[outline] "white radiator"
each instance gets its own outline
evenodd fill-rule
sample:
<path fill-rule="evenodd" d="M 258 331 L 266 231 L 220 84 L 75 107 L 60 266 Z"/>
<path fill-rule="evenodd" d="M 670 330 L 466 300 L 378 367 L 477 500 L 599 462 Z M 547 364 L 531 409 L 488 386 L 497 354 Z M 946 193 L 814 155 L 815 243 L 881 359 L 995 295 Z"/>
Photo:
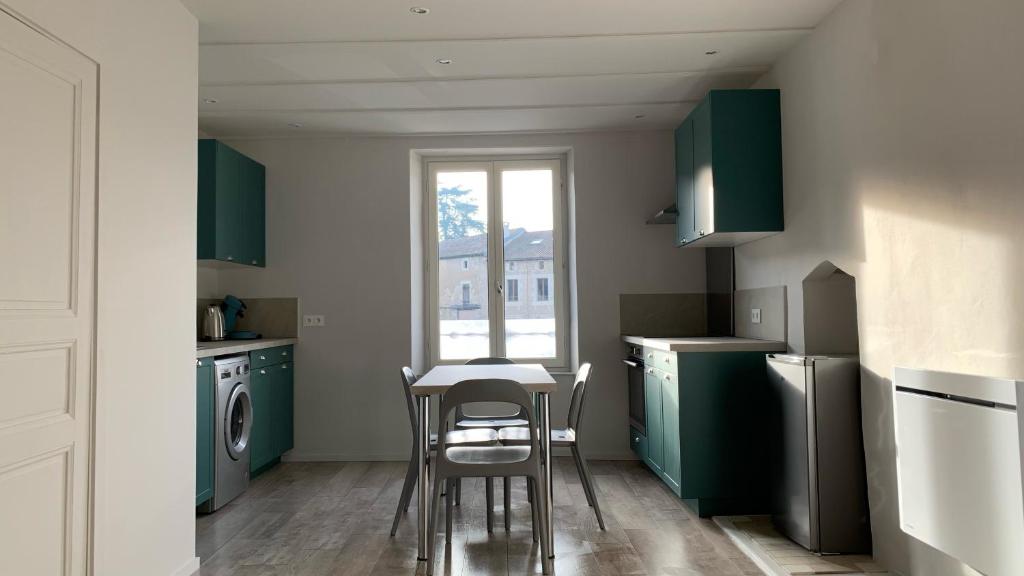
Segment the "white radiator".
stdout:
<path fill-rule="evenodd" d="M 988 576 L 1024 576 L 1024 501 L 1022 497 L 1020 435 L 1016 406 L 1018 381 L 900 368 L 896 368 L 893 385 L 901 527 L 905 532 L 961 561 Z"/>

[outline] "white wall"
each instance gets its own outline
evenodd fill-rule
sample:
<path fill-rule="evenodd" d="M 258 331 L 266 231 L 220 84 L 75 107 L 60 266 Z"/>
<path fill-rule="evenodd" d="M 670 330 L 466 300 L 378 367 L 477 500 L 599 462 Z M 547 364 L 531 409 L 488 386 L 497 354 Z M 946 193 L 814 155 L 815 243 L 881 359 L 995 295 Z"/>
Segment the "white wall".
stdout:
<path fill-rule="evenodd" d="M 591 456 L 628 457 L 627 393 L 618 328 L 618 294 L 625 292 L 701 292 L 704 287 L 703 251 L 673 249 L 673 227 L 644 226 L 644 219 L 673 200 L 674 163 L 672 133 L 666 131 L 558 135 L 233 141 L 228 143 L 267 166 L 267 269 L 220 271 L 220 289 L 245 297 L 298 296 L 303 313 L 326 314 L 328 327 L 303 330 L 296 352 L 296 448 L 291 457 L 307 459 L 407 458 L 411 439 L 399 381 L 399 367 L 411 362 L 412 291 L 410 225 L 410 153 L 412 149 L 570 146 L 574 153 L 580 356 L 596 365 L 586 413 Z M 555 399 L 553 415 L 564 422 L 569 381 L 561 377 L 563 392 Z"/>
<path fill-rule="evenodd" d="M 1024 4 L 1016 0 L 847 0 L 760 83 L 782 88 L 785 177 L 786 232 L 736 250 L 738 288 L 786 284 L 790 293 L 789 320 L 791 346 L 803 349 L 801 280 L 826 258 L 856 277 L 863 378 L 863 415 L 875 549 L 878 559 L 905 574 L 936 576 L 967 574 L 967 568 L 903 534 L 899 528 L 890 382 L 894 365 L 1024 378 L 1024 291 L 1024 261 L 1019 252 L 1024 239 L 1024 71 L 1019 59 L 1024 52 Z"/>
<path fill-rule="evenodd" d="M 95 574 L 105 576 L 169 575 L 188 572 L 194 560 L 194 356 L 196 204 L 197 23 L 176 0 L 0 0 L 4 4 L 99 63 L 98 222 L 98 252 L 95 552 Z"/>

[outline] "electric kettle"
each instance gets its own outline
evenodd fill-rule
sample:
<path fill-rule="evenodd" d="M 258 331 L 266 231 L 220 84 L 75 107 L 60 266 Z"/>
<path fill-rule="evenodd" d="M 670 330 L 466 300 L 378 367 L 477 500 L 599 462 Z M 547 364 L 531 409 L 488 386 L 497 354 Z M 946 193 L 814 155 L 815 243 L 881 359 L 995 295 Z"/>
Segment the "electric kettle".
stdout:
<path fill-rule="evenodd" d="M 225 339 L 225 321 L 223 313 L 218 304 L 211 304 L 206 309 L 203 320 L 203 339 L 207 341 L 219 341 Z"/>

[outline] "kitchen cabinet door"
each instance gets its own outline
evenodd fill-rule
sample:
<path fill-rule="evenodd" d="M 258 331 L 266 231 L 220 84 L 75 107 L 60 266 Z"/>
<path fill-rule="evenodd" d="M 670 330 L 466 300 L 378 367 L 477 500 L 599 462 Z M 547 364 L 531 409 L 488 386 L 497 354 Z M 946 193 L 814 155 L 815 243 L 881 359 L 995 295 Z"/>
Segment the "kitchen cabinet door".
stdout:
<path fill-rule="evenodd" d="M 714 229 L 715 194 L 712 149 L 712 114 L 711 101 L 710 97 L 702 102 L 692 113 L 690 117 L 693 123 L 693 202 L 695 239 L 712 233 Z"/>
<path fill-rule="evenodd" d="M 647 421 L 646 425 L 648 443 L 647 450 L 647 462 L 657 473 L 664 469 L 664 433 L 662 421 L 663 417 L 662 398 L 662 379 L 658 371 L 652 368 L 646 368 L 645 375 L 646 413 Z"/>
<path fill-rule="evenodd" d="M 198 230 L 197 255 L 199 260 L 216 260 L 252 266 L 265 266 L 265 167 L 218 141 L 206 139 L 199 142 L 198 197 Z"/>
<path fill-rule="evenodd" d="M 676 201 L 678 213 L 677 218 L 677 245 L 692 241 L 696 238 L 694 218 L 694 143 L 693 122 L 691 118 L 687 118 L 675 131 L 676 173 Z"/>
<path fill-rule="evenodd" d="M 248 220 L 250 233 L 249 238 L 249 264 L 264 268 L 266 264 L 266 231 L 265 167 L 257 162 L 252 162 L 252 174 L 253 180 L 249 205 L 250 209 Z"/>
<path fill-rule="evenodd" d="M 283 363 L 272 368 L 274 372 L 273 381 L 273 416 L 271 424 L 274 448 L 274 458 L 279 457 L 293 447 L 293 365 L 289 363 Z"/>
<path fill-rule="evenodd" d="M 669 485 L 678 496 L 680 492 L 681 480 L 681 454 L 679 390 L 679 385 L 676 374 L 665 372 L 661 380 L 662 402 L 663 456 L 663 472 Z"/>
<path fill-rule="evenodd" d="M 250 374 L 251 399 L 253 410 L 251 434 L 250 465 L 250 471 L 255 472 L 275 459 L 275 443 L 273 434 L 274 406 L 274 380 L 276 376 L 273 366 L 253 370 Z"/>
<path fill-rule="evenodd" d="M 207 359 L 197 362 L 196 377 L 196 499 L 195 504 L 198 506 L 212 497 L 214 480 L 215 404 L 213 364 L 212 359 Z"/>
<path fill-rule="evenodd" d="M 244 243 L 242 219 L 239 214 L 239 207 L 243 199 L 243 190 L 242 181 L 244 168 L 242 155 L 219 142 L 217 144 L 215 214 L 216 259 L 231 262 L 240 262 Z"/>

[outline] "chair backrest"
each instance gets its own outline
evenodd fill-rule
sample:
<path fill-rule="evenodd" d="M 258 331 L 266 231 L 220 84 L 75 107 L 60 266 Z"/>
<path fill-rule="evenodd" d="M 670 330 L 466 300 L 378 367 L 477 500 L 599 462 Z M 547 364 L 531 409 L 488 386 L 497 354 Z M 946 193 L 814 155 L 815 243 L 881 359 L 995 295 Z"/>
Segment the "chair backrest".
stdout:
<path fill-rule="evenodd" d="M 452 463 L 445 455 L 446 433 L 449 418 L 462 406 L 469 403 L 496 402 L 518 405 L 528 422 L 531 449 L 529 458 L 523 462 L 529 463 L 539 456 L 539 441 L 537 435 L 537 424 L 533 412 L 530 408 L 533 404 L 529 393 L 518 383 L 512 380 L 494 379 L 478 379 L 458 382 L 446 391 L 442 401 L 437 424 L 438 440 L 437 454 L 441 465 L 452 467 L 473 466 L 473 464 Z"/>
<path fill-rule="evenodd" d="M 479 358 L 476 358 L 469 360 L 464 364 L 468 365 L 489 365 L 512 364 L 516 363 L 512 360 L 504 357 L 483 357 Z"/>
<path fill-rule="evenodd" d="M 481 357 L 469 360 L 464 364 L 469 365 L 500 365 L 515 364 L 514 360 L 504 357 Z M 522 411 L 513 414 L 469 415 L 465 414 L 461 406 L 457 408 L 456 415 L 456 420 L 464 420 L 468 418 L 494 418 L 511 417 L 524 418 Z"/>
<path fill-rule="evenodd" d="M 573 384 L 567 421 L 567 427 L 576 431 L 578 436 L 582 420 L 583 410 L 587 384 L 592 373 L 592 365 L 589 363 L 584 363 L 580 367 Z"/>
<path fill-rule="evenodd" d="M 417 438 L 418 424 L 417 412 L 411 389 L 411 386 L 416 382 L 417 378 L 414 372 L 408 366 L 401 368 L 401 377 L 409 415 L 409 419 L 414 440 Z"/>

